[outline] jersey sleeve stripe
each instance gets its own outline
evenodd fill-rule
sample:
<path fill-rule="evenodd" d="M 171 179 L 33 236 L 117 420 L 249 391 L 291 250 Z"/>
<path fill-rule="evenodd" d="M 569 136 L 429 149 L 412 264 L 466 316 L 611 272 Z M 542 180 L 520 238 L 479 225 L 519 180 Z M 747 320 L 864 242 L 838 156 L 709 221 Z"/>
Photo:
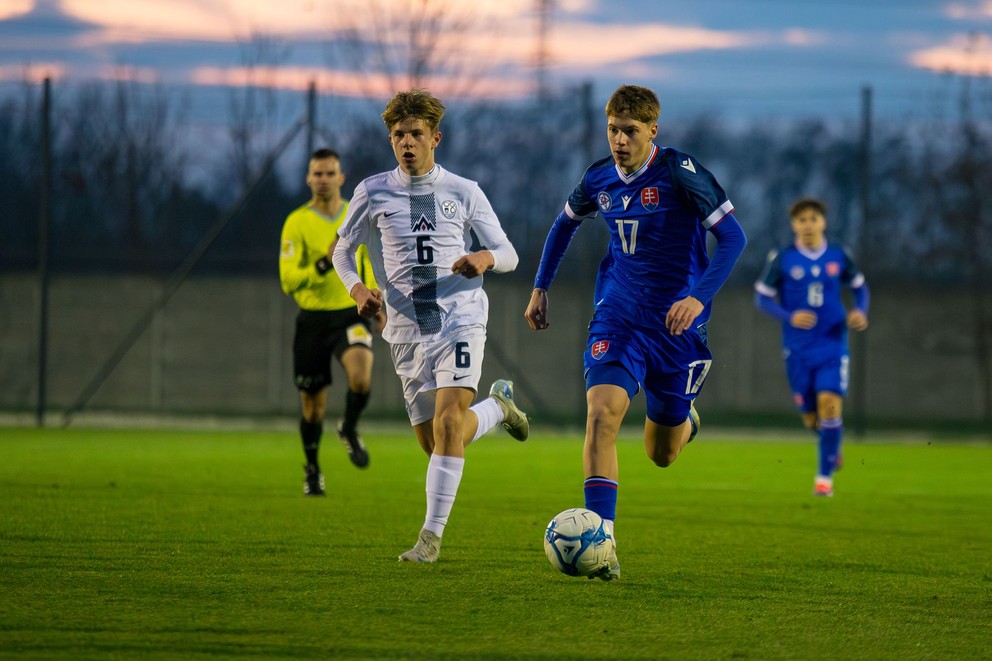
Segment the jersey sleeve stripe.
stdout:
<path fill-rule="evenodd" d="M 596 212 L 595 211 L 591 214 L 581 215 L 576 212 L 567 201 L 564 210 L 565 214 L 572 220 L 577 221 L 582 221 L 594 217 Z"/>
<path fill-rule="evenodd" d="M 759 281 L 755 283 L 754 287 L 757 293 L 761 294 L 765 296 L 774 297 L 777 295 L 777 290 L 774 288 L 769 286 L 764 283 Z"/>
<path fill-rule="evenodd" d="M 712 228 L 714 226 L 734 210 L 733 204 L 728 199 L 713 211 L 702 223 L 707 230 Z"/>

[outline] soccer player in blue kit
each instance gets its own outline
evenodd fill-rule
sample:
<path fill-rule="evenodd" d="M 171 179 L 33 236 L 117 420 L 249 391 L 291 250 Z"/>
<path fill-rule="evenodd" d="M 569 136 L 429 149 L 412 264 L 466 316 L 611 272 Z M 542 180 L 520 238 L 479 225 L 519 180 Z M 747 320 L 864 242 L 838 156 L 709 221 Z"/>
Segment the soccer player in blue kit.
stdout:
<path fill-rule="evenodd" d="M 533 330 L 548 329 L 548 291 L 572 237 L 583 222 L 600 215 L 609 227 L 610 241 L 597 278 L 594 298 L 595 306 L 584 357 L 587 398 L 587 419 L 583 454 L 585 506 L 603 517 L 607 533 L 613 538 L 618 488 L 617 434 L 634 395 L 643 387 L 647 404 L 643 438 L 647 455 L 659 468 L 671 465 L 699 429 L 699 419 L 692 405 L 711 367 L 712 357 L 706 343 L 706 327 L 713 297 L 725 282 L 746 245 L 746 236 L 733 214 L 733 206 L 715 178 L 692 157 L 673 148 L 655 146 L 661 105 L 656 95 L 648 88 L 624 84 L 613 93 L 606 106 L 607 130 L 612 156 L 590 165 L 549 230 L 525 317 Z M 611 559 L 595 576 L 607 581 L 620 577 L 615 545 Z M 718 241 L 711 261 L 706 248 L 707 231 Z"/>
<path fill-rule="evenodd" d="M 833 474 L 838 466 L 843 433 L 842 406 L 848 383 L 849 358 L 847 328 L 862 332 L 868 325 L 869 290 L 863 276 L 845 246 L 828 242 L 825 238 L 827 207 L 820 199 L 806 197 L 793 202 L 789 210 L 795 245 L 770 252 L 764 270 L 755 285 L 755 302 L 759 309 L 782 322 L 784 354 L 789 384 L 805 426 L 819 435 L 818 469 L 814 482 L 814 496 L 833 496 Z M 853 291 L 854 307 L 848 312 L 840 295 L 845 285 Z"/>

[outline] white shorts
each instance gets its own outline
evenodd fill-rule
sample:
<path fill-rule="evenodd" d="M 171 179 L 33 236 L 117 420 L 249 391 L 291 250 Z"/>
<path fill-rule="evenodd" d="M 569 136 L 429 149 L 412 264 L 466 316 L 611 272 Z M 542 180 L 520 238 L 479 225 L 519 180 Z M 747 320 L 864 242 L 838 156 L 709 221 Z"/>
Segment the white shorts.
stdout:
<path fill-rule="evenodd" d="M 399 343 L 391 345 L 391 353 L 395 370 L 401 381 L 408 417 L 414 426 L 433 418 L 435 414 L 435 391 L 440 388 L 452 387 L 469 388 L 477 392 L 481 376 L 486 338 L 485 326 L 465 326 L 456 329 L 449 334 L 417 343 Z"/>

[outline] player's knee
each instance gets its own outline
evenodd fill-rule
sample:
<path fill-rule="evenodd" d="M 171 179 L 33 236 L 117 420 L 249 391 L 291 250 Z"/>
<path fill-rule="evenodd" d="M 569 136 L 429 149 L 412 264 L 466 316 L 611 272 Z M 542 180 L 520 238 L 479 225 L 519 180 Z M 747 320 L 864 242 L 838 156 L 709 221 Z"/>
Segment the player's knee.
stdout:
<path fill-rule="evenodd" d="M 371 389 L 371 377 L 358 376 L 357 377 L 349 378 L 349 389 L 353 392 L 360 394 L 368 394 Z"/>

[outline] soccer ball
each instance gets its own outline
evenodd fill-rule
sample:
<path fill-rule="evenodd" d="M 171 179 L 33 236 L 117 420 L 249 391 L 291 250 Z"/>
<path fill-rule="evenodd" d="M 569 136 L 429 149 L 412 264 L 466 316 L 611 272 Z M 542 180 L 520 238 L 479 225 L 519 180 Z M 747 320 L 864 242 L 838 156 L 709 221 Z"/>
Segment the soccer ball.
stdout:
<path fill-rule="evenodd" d="M 572 508 L 561 512 L 550 521 L 544 534 L 544 548 L 547 556 L 553 567 L 570 576 L 590 576 L 608 564 L 614 542 L 611 535 L 605 532 L 603 519 L 593 511 L 582 508 Z"/>

